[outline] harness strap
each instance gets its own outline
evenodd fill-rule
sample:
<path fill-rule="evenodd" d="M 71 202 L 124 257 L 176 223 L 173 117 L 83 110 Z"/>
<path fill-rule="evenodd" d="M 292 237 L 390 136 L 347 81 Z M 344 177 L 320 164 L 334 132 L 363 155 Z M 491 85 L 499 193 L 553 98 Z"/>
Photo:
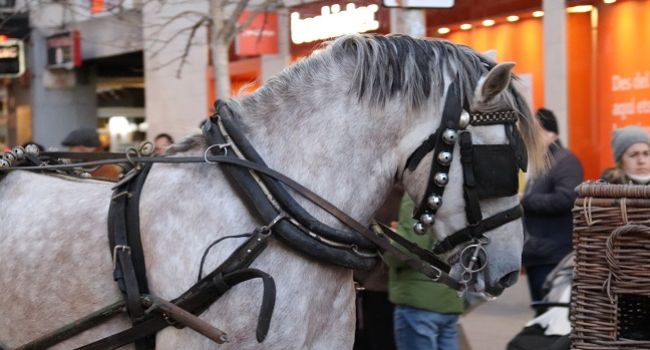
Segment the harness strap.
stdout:
<path fill-rule="evenodd" d="M 460 135 L 460 144 L 461 162 L 463 169 L 464 184 L 463 186 L 464 190 L 465 208 L 467 221 L 469 226 L 476 226 L 482 219 L 482 213 L 478 194 L 476 190 L 477 182 L 474 173 L 474 160 L 471 133 L 464 131 Z"/>
<path fill-rule="evenodd" d="M 262 302 L 258 319 L 258 324 L 256 332 L 256 338 L 259 343 L 263 342 L 268 333 L 271 319 L 275 304 L 276 290 L 274 279 L 269 274 L 257 269 L 249 268 L 251 269 L 244 269 L 233 272 L 225 276 L 220 275 L 218 276 L 223 278 L 223 282 L 230 287 L 232 287 L 242 282 L 256 278 L 260 278 L 263 283 L 263 295 Z"/>
<path fill-rule="evenodd" d="M 236 274 L 231 277 L 218 278 L 217 276 L 227 276 L 232 273 L 247 268 L 267 246 L 270 235 L 269 231 L 256 230 L 253 235 L 235 250 L 222 264 L 209 274 L 204 277 L 179 297 L 171 302 L 194 315 L 199 315 L 209 307 L 225 293 L 222 282 L 235 281 L 242 276 Z M 133 342 L 143 337 L 156 333 L 171 324 L 161 314 L 147 314 L 142 321 L 128 329 L 75 349 L 78 350 L 96 350 L 115 349 Z M 268 316 L 260 317 L 263 322 L 258 324 L 258 329 L 257 333 L 265 335 L 268 328 L 267 317 L 269 321 L 274 307 L 275 293 L 272 298 L 266 294 L 263 298 L 262 309 Z M 271 287 L 267 279 L 261 277 L 267 288 Z M 274 282 L 272 286 L 268 293 L 275 290 Z"/>
<path fill-rule="evenodd" d="M 443 240 L 437 243 L 433 250 L 434 254 L 441 254 L 450 251 L 456 246 L 463 243 L 468 242 L 481 237 L 486 232 L 496 228 L 511 221 L 513 221 L 521 217 L 523 213 L 521 205 L 517 205 L 512 208 L 501 212 L 481 221 L 475 226 L 469 226 L 447 237 Z"/>
<path fill-rule="evenodd" d="M 384 224 L 379 222 L 377 223 L 382 231 L 382 233 L 395 242 L 406 249 L 411 253 L 415 255 L 424 261 L 429 263 L 447 274 L 450 270 L 450 266 L 442 261 L 435 255 L 431 251 L 422 248 L 418 246 L 418 245 L 403 237 Z"/>
<path fill-rule="evenodd" d="M 446 98 L 441 122 L 437 130 L 432 136 L 436 139 L 433 151 L 433 156 L 429 175 L 429 179 L 433 179 L 437 173 L 444 173 L 448 174 L 450 164 L 444 164 L 437 161 L 438 157 L 441 152 L 448 152 L 452 155 L 455 142 L 446 142 L 444 138 L 444 130 L 450 130 L 456 133 L 459 124 L 460 116 L 462 112 L 462 105 L 460 99 L 460 89 L 457 82 L 453 81 L 448 88 L 447 96 Z M 414 214 L 414 218 L 418 219 L 426 212 L 436 211 L 427 207 L 427 200 L 433 194 L 437 195 L 442 198 L 445 186 L 437 184 L 433 181 L 429 181 L 424 195 Z M 420 153 L 424 152 L 424 148 L 428 148 L 428 145 L 420 147 L 416 152 Z M 414 169 L 417 167 L 417 163 L 413 163 L 408 166 Z"/>
<path fill-rule="evenodd" d="M 133 181 L 130 182 L 130 190 L 131 196 L 127 198 L 126 217 L 126 221 L 129 244 L 132 252 L 131 257 L 133 261 L 139 287 L 141 293 L 149 293 L 148 283 L 146 273 L 146 267 L 140 232 L 140 224 L 139 207 L 142 190 L 147 176 L 151 168 L 151 164 L 144 164 L 141 169 Z"/>
<path fill-rule="evenodd" d="M 435 148 L 435 145 L 438 138 L 438 129 L 435 133 L 431 134 L 409 157 L 406 163 L 405 168 L 410 171 L 414 171 L 425 156 Z"/>
<path fill-rule="evenodd" d="M 262 175 L 260 178 L 269 191 L 286 212 L 308 230 L 332 241 L 356 246 L 365 250 L 372 250 L 375 246 L 362 236 L 350 231 L 337 229 L 323 223 L 315 218 L 294 199 L 278 180 L 272 177 Z M 212 125 L 218 126 L 220 121 L 227 134 L 222 136 L 223 131 L 215 130 L 221 128 L 212 128 L 204 129 L 204 134 L 209 144 L 226 144 L 231 138 L 235 146 L 246 159 L 266 167 L 266 163 L 243 133 L 244 128 L 239 121 L 238 115 L 221 100 L 216 100 L 215 109 L 218 115 L 211 118 Z"/>
<path fill-rule="evenodd" d="M 514 122 L 505 125 L 506 130 L 506 134 L 508 138 L 510 146 L 514 149 L 515 157 L 519 169 L 525 172 L 527 171 L 528 157 L 524 143 L 520 133 L 516 131 L 516 127 Z"/>
<path fill-rule="evenodd" d="M 24 350 L 47 349 L 55 345 L 94 327 L 99 325 L 123 313 L 125 306 L 124 300 L 119 301 L 73 322 L 69 323 L 58 329 L 48 334 L 42 336 L 30 342 L 11 350 Z M 4 350 L 1 346 L 0 350 Z"/>
<path fill-rule="evenodd" d="M 56 152 L 41 152 L 38 154 L 44 158 L 55 160 L 60 159 L 83 160 L 102 160 L 123 158 L 125 153 L 99 152 Z"/>
<path fill-rule="evenodd" d="M 145 261 L 140 236 L 139 201 L 141 190 L 151 165 L 147 164 L 143 167 L 138 166 L 130 170 L 135 176 L 126 175 L 128 179 L 117 184 L 114 188 L 114 192 L 109 209 L 108 220 L 108 230 L 110 247 L 114 261 L 114 278 L 121 290 L 125 295 L 127 310 L 133 324 L 137 324 L 145 313 L 141 303 L 141 295 L 149 293 L 147 280 Z M 141 350 L 155 348 L 155 337 L 151 336 L 136 341 L 136 349 Z"/>
<path fill-rule="evenodd" d="M 128 313 L 133 320 L 141 316 L 144 311 L 140 304 L 140 292 L 131 257 L 131 248 L 128 243 L 127 231 L 125 223 L 126 219 L 125 215 L 126 201 L 120 198 L 127 196 L 125 195 L 117 198 L 112 201 L 109 209 L 109 225 L 108 229 L 110 236 L 112 255 L 114 262 L 114 280 L 117 281 L 120 288 L 126 295 Z"/>

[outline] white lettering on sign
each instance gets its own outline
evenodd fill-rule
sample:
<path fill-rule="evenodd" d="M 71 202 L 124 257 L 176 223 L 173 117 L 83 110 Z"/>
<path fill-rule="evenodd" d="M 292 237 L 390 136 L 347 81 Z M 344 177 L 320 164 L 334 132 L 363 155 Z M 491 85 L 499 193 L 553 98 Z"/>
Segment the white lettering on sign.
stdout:
<path fill-rule="evenodd" d="M 360 33 L 378 29 L 380 23 L 376 20 L 375 15 L 379 8 L 374 4 L 356 8 L 354 3 L 347 3 L 345 10 L 341 10 L 340 5 L 324 6 L 321 9 L 321 15 L 309 18 L 301 19 L 298 12 L 291 13 L 291 38 L 293 43 L 298 44 L 335 37 L 347 34 Z"/>
<path fill-rule="evenodd" d="M 632 86 L 631 79 L 629 78 L 625 78 L 618 75 L 613 75 L 612 78 L 612 85 L 611 90 L 614 91 L 623 91 L 630 90 Z"/>
<path fill-rule="evenodd" d="M 72 45 L 72 41 L 70 36 L 67 34 L 63 36 L 60 35 L 55 37 L 51 37 L 47 39 L 47 46 L 51 48 L 70 46 Z"/>
<path fill-rule="evenodd" d="M 650 115 L 650 70 L 644 70 L 642 71 L 637 71 L 632 74 L 627 76 L 615 74 L 611 76 L 611 91 L 618 93 L 623 92 L 623 95 L 615 95 L 611 107 L 611 112 L 612 116 L 624 120 L 631 116 L 646 115 Z"/>
<path fill-rule="evenodd" d="M 259 37 L 257 36 L 266 37 L 274 37 L 277 33 L 273 30 L 264 30 L 260 31 L 259 29 L 246 29 L 241 32 L 240 33 L 241 36 L 250 37 Z"/>
<path fill-rule="evenodd" d="M 9 46 L 5 47 L 0 47 L 0 59 L 12 58 L 16 58 L 18 55 L 18 51 L 16 46 Z"/>
<path fill-rule="evenodd" d="M 633 79 L 633 87 L 635 90 L 646 89 L 650 88 L 650 71 L 649 71 L 642 72 L 636 72 Z"/>
<path fill-rule="evenodd" d="M 618 117 L 624 120 L 629 116 L 635 114 L 635 100 L 633 97 L 631 100 L 623 102 L 617 102 L 612 105 L 612 112 L 611 112 L 614 117 Z"/>

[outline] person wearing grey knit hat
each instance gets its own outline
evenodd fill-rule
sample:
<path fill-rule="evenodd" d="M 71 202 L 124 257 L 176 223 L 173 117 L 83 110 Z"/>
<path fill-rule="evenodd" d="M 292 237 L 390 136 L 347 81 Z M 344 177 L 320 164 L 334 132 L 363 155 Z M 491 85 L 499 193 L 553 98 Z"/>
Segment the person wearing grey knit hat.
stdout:
<path fill-rule="evenodd" d="M 616 184 L 650 184 L 650 136 L 644 128 L 632 125 L 614 130 L 611 143 L 616 167 L 611 169 L 607 169 L 601 178 L 608 182 Z"/>

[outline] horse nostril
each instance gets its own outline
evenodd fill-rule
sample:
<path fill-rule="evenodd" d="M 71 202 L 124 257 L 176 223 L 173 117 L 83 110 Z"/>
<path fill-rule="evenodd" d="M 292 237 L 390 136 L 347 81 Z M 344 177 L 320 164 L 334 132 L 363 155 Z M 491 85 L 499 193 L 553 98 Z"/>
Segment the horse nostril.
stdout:
<path fill-rule="evenodd" d="M 513 285 L 517 282 L 519 274 L 518 270 L 511 272 L 507 274 L 499 280 L 499 286 L 504 287 L 502 288 L 507 288 Z"/>

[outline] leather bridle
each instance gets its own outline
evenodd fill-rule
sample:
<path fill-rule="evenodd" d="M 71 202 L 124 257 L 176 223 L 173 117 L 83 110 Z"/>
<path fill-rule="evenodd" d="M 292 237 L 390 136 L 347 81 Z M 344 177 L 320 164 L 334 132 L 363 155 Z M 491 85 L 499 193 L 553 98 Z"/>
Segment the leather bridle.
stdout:
<path fill-rule="evenodd" d="M 448 236 L 433 247 L 433 252 L 437 255 L 446 253 L 463 244 L 472 243 L 462 249 L 458 257 L 463 268 L 463 274 L 460 282 L 466 287 L 474 274 L 484 269 L 487 264 L 487 256 L 484 246 L 490 242 L 484 233 L 521 217 L 522 213 L 521 205 L 517 205 L 487 218 L 483 218 L 479 199 L 511 196 L 517 193 L 518 168 L 526 172 L 527 164 L 527 154 L 520 135 L 516 128 L 519 113 L 514 110 L 505 110 L 488 113 L 469 113 L 469 104 L 467 100 L 461 103 L 458 83 L 452 82 L 449 86 L 443 112 L 442 120 L 437 130 L 426 139 L 408 158 L 405 168 L 413 172 L 426 155 L 432 151 L 432 157 L 430 173 L 425 194 L 414 212 L 415 223 L 413 230 L 418 234 L 424 234 L 435 222 L 435 214 L 443 204 L 443 193 L 449 181 L 449 171 L 453 158 L 454 145 L 459 144 L 463 174 L 463 187 L 465 202 L 465 209 L 468 226 Z M 505 125 L 509 145 L 476 145 L 472 143 L 471 131 L 466 128 L 470 126 Z"/>

